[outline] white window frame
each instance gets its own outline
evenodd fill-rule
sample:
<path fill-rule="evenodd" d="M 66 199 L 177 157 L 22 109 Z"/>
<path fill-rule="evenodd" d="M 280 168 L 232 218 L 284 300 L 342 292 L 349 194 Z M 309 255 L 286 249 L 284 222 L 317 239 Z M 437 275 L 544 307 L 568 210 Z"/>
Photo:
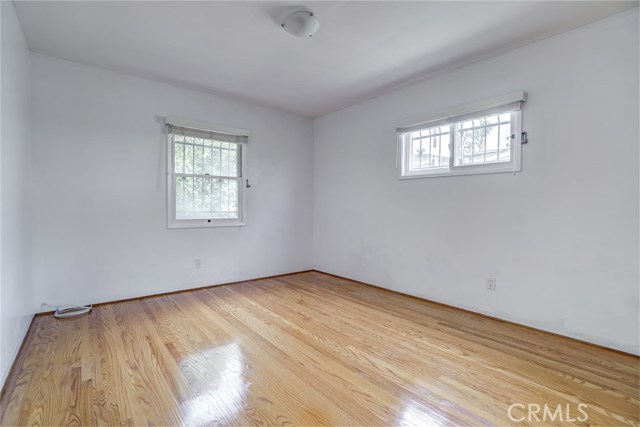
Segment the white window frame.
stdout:
<path fill-rule="evenodd" d="M 449 176 L 501 173 L 515 173 L 521 171 L 522 147 L 521 141 L 522 129 L 522 114 L 521 107 L 527 98 L 527 93 L 523 91 L 518 91 L 506 95 L 480 101 L 422 116 L 417 116 L 403 120 L 396 128 L 397 138 L 397 166 L 399 179 L 410 179 Z M 511 154 L 509 162 L 500 162 L 464 165 L 455 165 L 456 149 L 458 138 L 458 130 L 457 126 L 460 122 L 508 111 L 511 113 Z M 418 171 L 410 171 L 408 167 L 410 156 L 410 141 L 411 133 L 422 129 L 450 125 L 450 161 L 447 167 L 427 169 Z"/>
<path fill-rule="evenodd" d="M 238 190 L 238 218 L 183 219 L 176 219 L 176 203 L 174 154 L 175 146 L 172 133 L 168 130 L 169 126 L 173 126 L 197 130 L 219 133 L 236 136 L 250 136 L 250 131 L 242 129 L 208 124 L 206 123 L 186 120 L 178 118 L 166 117 L 165 121 L 166 137 L 166 154 L 167 160 L 166 164 L 167 210 L 167 228 L 201 228 L 224 227 L 240 227 L 246 225 L 246 188 L 248 184 L 248 179 L 246 175 L 247 144 L 243 143 L 241 148 L 239 181 Z"/>

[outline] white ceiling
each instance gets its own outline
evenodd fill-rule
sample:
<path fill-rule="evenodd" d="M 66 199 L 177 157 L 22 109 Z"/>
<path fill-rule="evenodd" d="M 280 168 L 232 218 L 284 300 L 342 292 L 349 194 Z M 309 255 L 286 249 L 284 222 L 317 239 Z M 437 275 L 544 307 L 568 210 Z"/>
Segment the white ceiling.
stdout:
<path fill-rule="evenodd" d="M 597 1 L 543 2 L 532 1 L 490 2 L 305 2 L 304 6 L 314 11 L 323 24 L 320 31 L 310 39 L 295 38 L 280 28 L 279 23 L 288 12 L 301 9 L 300 3 L 282 2 L 186 2 L 182 1 L 160 2 L 69 2 L 15 2 L 29 46 L 33 51 L 73 61 L 210 92 L 232 94 L 266 105 L 312 117 L 316 117 L 372 97 L 411 81 L 560 33 L 637 6 L 638 2 Z"/>

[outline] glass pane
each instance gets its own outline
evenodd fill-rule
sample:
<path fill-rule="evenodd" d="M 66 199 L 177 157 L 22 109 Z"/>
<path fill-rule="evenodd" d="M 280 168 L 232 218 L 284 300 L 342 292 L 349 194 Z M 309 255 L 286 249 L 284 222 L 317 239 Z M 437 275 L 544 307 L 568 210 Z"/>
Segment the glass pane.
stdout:
<path fill-rule="evenodd" d="M 497 160 L 498 142 L 498 126 L 492 126 L 487 128 L 486 137 L 486 155 L 484 161 L 487 162 L 493 162 Z"/>
<path fill-rule="evenodd" d="M 417 171 L 440 168 L 448 168 L 450 155 L 450 140 L 449 125 L 429 128 L 414 132 L 409 135 L 409 171 Z"/>
<path fill-rule="evenodd" d="M 184 182 L 185 178 L 183 177 L 176 177 L 176 183 L 175 187 L 176 197 L 176 212 L 180 212 L 184 211 Z"/>
<path fill-rule="evenodd" d="M 226 179 L 203 177 L 184 177 L 178 176 L 176 179 L 176 219 L 230 219 L 239 218 L 239 180 L 235 179 Z"/>
<path fill-rule="evenodd" d="M 500 141 L 499 149 L 497 153 L 497 161 L 510 161 L 511 157 L 511 124 L 503 125 L 499 127 L 500 132 L 500 136 L 499 143 Z"/>
<path fill-rule="evenodd" d="M 239 144 L 210 140 L 188 137 L 181 137 L 185 142 L 176 142 L 178 137 L 174 137 L 174 172 L 188 174 L 217 176 L 240 177 L 240 159 L 241 147 Z"/>
<path fill-rule="evenodd" d="M 238 208 L 238 194 L 239 196 L 238 187 L 239 181 L 235 180 L 231 180 L 230 183 L 230 200 L 229 211 L 235 215 L 236 216 L 237 216 Z"/>
<path fill-rule="evenodd" d="M 417 138 L 412 138 L 411 144 L 410 165 L 410 170 L 420 170 L 422 167 L 422 158 L 424 155 L 424 151 L 422 147 L 422 140 L 419 134 Z"/>
<path fill-rule="evenodd" d="M 229 194 L 228 193 L 228 181 L 226 180 L 221 180 L 220 187 L 221 185 L 221 204 L 220 208 L 219 213 L 227 212 L 229 210 L 228 201 Z"/>
<path fill-rule="evenodd" d="M 177 143 L 173 146 L 175 147 L 174 152 L 174 171 L 177 173 L 183 173 L 184 169 L 184 145 L 179 143 Z"/>
<path fill-rule="evenodd" d="M 448 168 L 451 155 L 450 152 L 450 135 L 448 132 L 440 137 L 438 148 L 438 167 L 444 167 Z"/>
<path fill-rule="evenodd" d="M 458 123 L 456 132 L 458 137 L 455 149 L 455 165 L 459 166 L 511 161 L 511 144 L 508 138 L 510 134 L 511 124 L 511 113 L 505 113 L 476 118 L 459 124 Z"/>
<path fill-rule="evenodd" d="M 214 142 L 213 155 L 213 161 L 212 165 L 213 169 L 213 175 L 222 175 L 221 170 L 221 156 L 220 143 L 218 142 Z"/>
<path fill-rule="evenodd" d="M 212 148 L 208 146 L 205 146 L 203 150 L 203 174 L 213 175 L 213 165 L 212 158 L 213 160 L 212 152 Z"/>
<path fill-rule="evenodd" d="M 490 116 L 486 118 L 486 123 L 489 124 L 494 124 L 498 123 L 498 116 L 493 115 L 495 116 Z"/>
<path fill-rule="evenodd" d="M 204 216 L 205 182 L 206 179 L 208 182 L 208 179 L 202 178 L 196 178 L 196 194 L 194 211 L 199 215 Z"/>
<path fill-rule="evenodd" d="M 193 154 L 193 146 L 191 145 L 185 145 L 184 148 L 185 157 L 184 164 L 184 173 L 189 174 L 193 174 L 194 172 L 193 161 L 194 152 Z"/>
<path fill-rule="evenodd" d="M 182 185 L 182 202 L 179 209 L 178 203 L 176 203 L 176 218 L 179 219 L 191 218 L 190 214 L 193 212 L 194 186 L 192 177 L 177 177 L 176 188 L 180 182 Z M 177 191 L 176 194 L 177 197 Z"/>
<path fill-rule="evenodd" d="M 237 155 L 237 151 L 238 145 L 236 144 L 231 144 L 229 155 L 229 164 L 230 164 L 229 168 L 229 172 L 230 176 L 239 176 L 238 171 Z"/>
<path fill-rule="evenodd" d="M 194 146 L 193 151 L 194 149 L 194 174 L 202 175 L 204 174 L 203 169 L 203 146 Z"/>
<path fill-rule="evenodd" d="M 221 204 L 222 203 L 221 198 L 221 192 L 222 184 L 223 180 L 219 179 L 212 180 L 212 197 L 213 203 L 212 208 L 212 212 L 220 212 L 222 207 Z"/>
<path fill-rule="evenodd" d="M 221 175 L 225 176 L 229 176 L 228 151 L 228 144 L 223 142 L 222 144 L 221 153 Z"/>
<path fill-rule="evenodd" d="M 456 149 L 457 154 L 456 159 L 456 165 L 472 164 L 473 155 L 473 129 L 467 130 L 461 129 L 458 134 L 458 143 Z"/>

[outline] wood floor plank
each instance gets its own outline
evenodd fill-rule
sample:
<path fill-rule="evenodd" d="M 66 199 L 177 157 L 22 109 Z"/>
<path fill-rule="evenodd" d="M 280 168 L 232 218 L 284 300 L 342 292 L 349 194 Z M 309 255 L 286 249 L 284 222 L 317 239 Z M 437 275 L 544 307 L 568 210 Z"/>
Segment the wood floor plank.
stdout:
<path fill-rule="evenodd" d="M 222 311 L 212 310 L 212 300 L 212 296 L 204 295 L 198 299 L 206 304 L 200 304 L 194 301 L 195 309 L 189 311 L 195 314 L 201 314 L 210 320 L 213 319 L 220 327 L 229 332 L 231 341 L 238 345 L 245 356 L 245 372 L 252 375 L 247 377 L 247 383 L 251 384 L 252 392 L 248 400 L 259 400 L 263 407 L 266 402 L 271 406 L 278 406 L 282 404 L 291 407 L 291 398 L 285 398 L 295 396 L 295 401 L 305 400 L 305 404 L 299 407 L 293 405 L 293 411 L 280 411 L 275 419 L 286 424 L 286 420 L 302 413 L 296 425 L 307 424 L 320 425 L 325 424 L 324 419 L 333 420 L 333 423 L 341 425 L 354 424 L 362 425 L 367 419 L 356 419 L 339 410 L 327 397 L 315 389 L 315 385 L 307 383 L 300 367 L 294 363 L 289 355 L 284 351 L 252 330 L 245 327 L 242 323 L 224 315 Z M 261 388 L 270 384 L 277 385 L 264 393 L 253 393 L 257 386 Z M 286 395 L 277 400 L 273 393 Z M 306 390 L 302 395 L 298 390 Z"/>
<path fill-rule="evenodd" d="M 520 390 L 508 387 L 510 384 L 517 385 L 512 379 L 505 377 L 500 378 L 500 373 L 497 368 L 493 371 L 487 371 L 485 368 L 485 376 L 478 375 L 472 378 L 473 382 L 482 384 L 486 390 L 485 393 L 490 392 L 495 394 L 495 390 L 499 390 L 503 393 L 508 392 L 508 396 L 511 398 L 517 397 L 517 392 L 521 392 L 531 393 L 531 387 L 536 388 L 536 384 L 528 384 L 526 389 L 521 387 Z M 406 357 L 404 360 L 393 359 L 397 366 L 403 366 L 405 373 L 397 368 L 393 369 L 395 375 L 401 375 L 404 373 L 414 375 L 413 383 L 420 384 L 422 379 L 429 377 L 427 373 L 423 371 L 419 372 L 412 372 L 413 368 L 419 365 L 418 360 L 411 360 L 407 358 L 416 353 L 407 348 L 406 351 L 389 351 L 381 348 L 373 349 L 373 354 L 381 354 L 385 353 L 394 354 L 400 354 Z M 446 375 L 448 369 L 449 357 L 444 358 L 429 360 L 433 365 L 438 367 L 436 377 L 431 376 L 432 380 L 436 380 L 438 375 Z M 361 369 L 369 364 L 356 360 L 353 364 Z M 384 373 L 380 372 L 375 372 L 372 381 L 380 377 L 384 377 Z M 458 375 L 465 374 L 469 371 L 474 372 L 469 366 L 462 365 L 467 368 Z M 322 320 L 316 311 L 314 317 L 314 323 Z M 402 341 L 398 341 L 394 345 L 397 350 L 403 346 Z M 454 366 L 461 365 L 461 360 L 454 360 Z M 379 360 L 374 364 L 369 365 L 374 367 L 378 364 L 383 364 L 383 361 Z M 422 387 L 433 387 L 432 384 L 422 383 Z M 356 336 L 361 335 L 361 331 L 356 331 L 351 335 Z M 408 336 L 405 341 L 412 343 L 412 337 Z M 372 328 L 378 329 L 378 325 L 372 325 Z M 522 378 L 518 378 L 518 382 L 523 383 Z M 359 315 L 358 320 L 362 321 L 363 317 Z M 424 350 L 416 354 L 425 354 Z M 483 393 L 481 390 L 474 393 L 479 394 Z M 547 400 L 554 396 L 547 395 Z M 538 390 L 538 394 L 542 394 L 542 390 Z M 314 328 L 311 324 L 308 328 Z M 413 342 L 414 347 L 417 343 Z"/>
<path fill-rule="evenodd" d="M 518 344 L 523 338 L 519 340 L 520 335 L 527 338 L 528 334 L 519 334 L 504 341 L 495 339 L 496 329 L 511 328 L 511 326 L 477 316 L 477 319 L 469 318 L 465 323 L 455 322 L 456 328 L 446 325 L 439 321 L 434 322 L 427 313 L 416 313 L 406 307 L 413 304 L 422 309 L 425 304 L 409 298 L 403 306 L 388 308 L 379 309 L 378 312 L 385 312 L 394 317 L 400 316 L 412 319 L 415 324 L 426 326 L 444 333 L 446 345 L 457 342 L 467 345 L 475 345 L 475 340 L 464 340 L 474 334 L 480 343 L 485 339 L 493 339 L 494 343 L 489 343 L 483 346 L 490 349 L 494 347 L 501 351 L 508 347 L 509 352 L 521 350 L 520 358 L 525 354 L 532 358 L 534 363 L 548 363 L 554 360 L 554 356 L 544 348 L 536 348 L 531 346 L 526 348 L 520 348 Z M 561 362 L 566 365 L 564 371 L 571 370 L 578 376 L 586 371 L 590 373 L 596 367 L 598 377 L 604 377 L 614 379 L 617 386 L 629 385 L 628 391 L 637 394 L 638 388 L 638 377 L 637 366 L 629 366 L 627 357 L 627 366 L 622 369 L 617 365 L 588 354 L 586 358 L 565 358 Z M 364 288 L 364 293 L 352 297 L 352 301 L 366 305 L 372 308 L 376 308 L 375 303 L 367 304 L 366 292 L 370 289 Z M 323 287 L 321 295 L 331 292 L 342 298 L 352 290 L 336 291 Z M 489 326 L 483 326 L 480 331 L 469 326 L 476 322 L 483 322 L 489 320 Z M 451 340 L 450 334 L 456 334 L 456 329 L 463 331 L 461 340 Z M 620 356 L 626 357 L 614 352 L 608 352 L 613 359 Z M 575 343 L 569 340 L 561 340 L 562 344 Z M 545 338 L 560 339 L 553 336 L 546 336 Z M 394 322 L 391 327 L 400 323 Z M 402 298 L 393 294 L 395 298 Z M 579 354 L 579 349 L 574 352 Z M 535 331 L 527 331 L 535 334 Z M 500 343 L 504 344 L 501 349 Z M 312 290 L 317 288 L 311 286 Z"/>
<path fill-rule="evenodd" d="M 59 321 L 47 316 L 36 317 L 8 383 L 7 391 L 0 406 L 2 425 L 133 425 L 448 425 L 585 425 L 638 426 L 640 422 L 640 366 L 638 358 L 391 292 L 317 272 L 304 273 L 98 306 L 87 316 Z M 586 405 L 587 420 L 579 419 L 578 405 Z M 553 417 L 542 418 L 545 403 Z M 528 405 L 535 405 L 532 418 Z"/>

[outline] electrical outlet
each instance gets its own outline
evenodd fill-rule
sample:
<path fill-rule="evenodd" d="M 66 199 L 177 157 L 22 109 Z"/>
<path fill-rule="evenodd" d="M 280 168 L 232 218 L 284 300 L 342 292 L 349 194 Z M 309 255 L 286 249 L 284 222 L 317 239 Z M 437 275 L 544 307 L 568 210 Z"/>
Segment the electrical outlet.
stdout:
<path fill-rule="evenodd" d="M 486 285 L 487 289 L 490 290 L 495 291 L 496 289 L 496 278 L 492 277 L 488 277 L 490 278 L 487 278 Z"/>
<path fill-rule="evenodd" d="M 199 269 L 200 267 L 201 269 L 201 259 L 195 259 L 195 268 Z"/>

